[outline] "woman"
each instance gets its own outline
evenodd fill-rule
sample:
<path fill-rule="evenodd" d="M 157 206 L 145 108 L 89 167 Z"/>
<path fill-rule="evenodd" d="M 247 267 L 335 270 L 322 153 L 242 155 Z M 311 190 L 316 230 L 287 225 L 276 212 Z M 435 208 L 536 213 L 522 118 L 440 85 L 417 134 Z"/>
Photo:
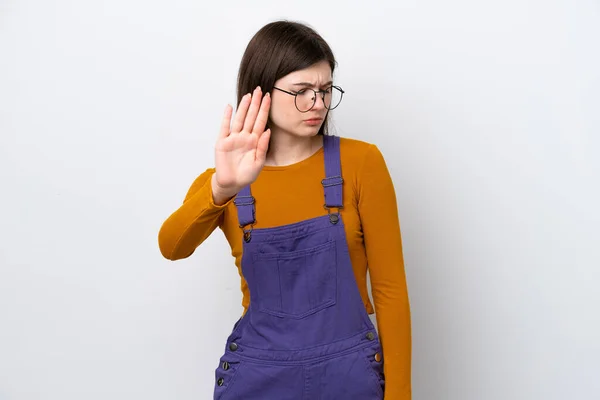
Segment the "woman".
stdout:
<path fill-rule="evenodd" d="M 242 58 L 238 79 L 238 108 L 236 114 L 227 105 L 215 151 L 215 167 L 207 169 L 192 184 L 182 205 L 164 223 L 158 236 L 161 253 L 170 260 L 186 258 L 218 227 L 223 231 L 231 247 L 241 278 L 244 312 L 228 338 L 215 375 L 215 399 L 316 399 L 405 400 L 411 398 L 411 354 L 410 311 L 404 272 L 401 237 L 394 188 L 382 154 L 374 144 L 327 135 L 328 112 L 338 106 L 345 92 L 332 83 L 336 62 L 329 46 L 314 30 L 303 24 L 280 21 L 267 24 L 252 38 Z M 366 277 L 369 268 L 379 333 L 375 329 L 368 315 L 374 312 L 367 290 Z"/>

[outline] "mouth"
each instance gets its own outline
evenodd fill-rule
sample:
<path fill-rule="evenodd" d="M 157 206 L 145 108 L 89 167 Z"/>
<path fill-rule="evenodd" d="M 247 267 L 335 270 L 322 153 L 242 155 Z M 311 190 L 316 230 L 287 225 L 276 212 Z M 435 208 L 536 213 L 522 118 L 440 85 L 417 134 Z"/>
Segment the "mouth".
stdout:
<path fill-rule="evenodd" d="M 321 118 L 314 118 L 310 119 L 304 120 L 304 122 L 311 124 L 321 123 L 320 122 L 324 120 Z"/>

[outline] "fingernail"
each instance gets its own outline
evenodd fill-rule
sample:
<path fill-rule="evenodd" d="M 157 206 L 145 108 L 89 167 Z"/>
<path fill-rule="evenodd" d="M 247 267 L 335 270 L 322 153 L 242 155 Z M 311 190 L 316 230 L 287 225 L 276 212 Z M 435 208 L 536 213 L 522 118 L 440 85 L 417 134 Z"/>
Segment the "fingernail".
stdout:
<path fill-rule="evenodd" d="M 268 91 L 265 96 L 266 97 L 270 97 L 270 93 Z"/>
<path fill-rule="evenodd" d="M 260 91 L 261 89 L 261 87 L 260 86 L 256 86 L 258 87 L 255 89 Z"/>

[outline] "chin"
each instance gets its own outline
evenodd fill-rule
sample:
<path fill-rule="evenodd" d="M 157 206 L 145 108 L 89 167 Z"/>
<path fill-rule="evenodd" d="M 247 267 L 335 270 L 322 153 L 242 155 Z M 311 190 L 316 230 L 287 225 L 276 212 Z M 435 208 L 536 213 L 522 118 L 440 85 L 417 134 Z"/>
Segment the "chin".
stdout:
<path fill-rule="evenodd" d="M 316 136 L 318 133 L 320 129 L 320 127 L 314 127 L 316 128 L 305 129 L 295 134 L 295 135 L 305 137 L 309 137 Z"/>
<path fill-rule="evenodd" d="M 304 126 L 297 130 L 305 132 L 310 132 L 315 134 L 319 132 L 323 125 L 321 124 L 322 125 L 312 126 Z"/>
<path fill-rule="evenodd" d="M 306 127 L 299 129 L 289 130 L 287 131 L 289 135 L 296 137 L 312 137 L 317 135 L 320 129 L 320 127 Z"/>

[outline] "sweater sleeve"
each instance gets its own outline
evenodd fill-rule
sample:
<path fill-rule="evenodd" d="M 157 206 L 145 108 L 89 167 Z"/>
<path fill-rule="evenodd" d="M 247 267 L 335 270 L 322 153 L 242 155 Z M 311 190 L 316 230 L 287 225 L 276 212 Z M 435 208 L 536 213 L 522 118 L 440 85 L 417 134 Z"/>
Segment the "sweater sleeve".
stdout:
<path fill-rule="evenodd" d="M 384 372 L 386 380 L 385 400 L 411 400 L 411 326 L 410 307 L 404 265 L 400 227 L 395 191 L 391 177 L 382 154 L 375 145 L 371 145 L 359 174 L 358 191 L 359 199 L 358 206 L 363 231 L 378 329 L 384 356 Z"/>
<path fill-rule="evenodd" d="M 233 199 L 233 198 L 222 205 L 215 205 L 213 198 L 211 180 L 215 168 L 210 168 L 198 176 L 189 189 L 182 205 L 163 222 L 158 235 L 158 241 L 161 254 L 169 260 L 176 260 L 189 257 L 195 250 L 216 228 L 222 224 L 224 210 Z"/>

